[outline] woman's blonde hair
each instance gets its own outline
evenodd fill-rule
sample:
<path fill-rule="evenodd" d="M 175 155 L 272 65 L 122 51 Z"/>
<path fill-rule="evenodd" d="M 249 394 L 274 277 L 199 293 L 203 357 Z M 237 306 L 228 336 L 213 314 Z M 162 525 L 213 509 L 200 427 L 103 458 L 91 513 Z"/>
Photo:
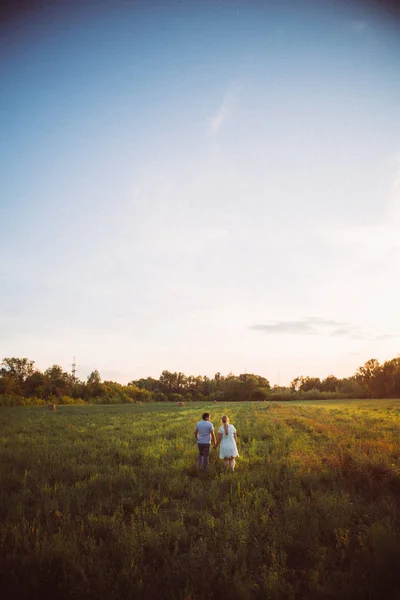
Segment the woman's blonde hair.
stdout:
<path fill-rule="evenodd" d="M 222 422 L 224 425 L 225 435 L 228 436 L 228 432 L 229 432 L 228 428 L 229 422 L 229 417 L 225 415 L 222 418 Z"/>

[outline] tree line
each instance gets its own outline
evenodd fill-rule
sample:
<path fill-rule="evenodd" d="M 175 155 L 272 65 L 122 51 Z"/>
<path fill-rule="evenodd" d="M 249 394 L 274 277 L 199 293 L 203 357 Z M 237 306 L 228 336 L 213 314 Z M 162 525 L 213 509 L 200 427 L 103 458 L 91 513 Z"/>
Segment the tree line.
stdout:
<path fill-rule="evenodd" d="M 156 401 L 247 401 L 346 398 L 400 398 L 400 355 L 381 364 L 375 359 L 370 359 L 350 377 L 341 379 L 331 375 L 321 380 L 317 377 L 303 376 L 295 377 L 288 387 L 275 385 L 271 387 L 270 382 L 263 376 L 247 373 L 236 375 L 230 373 L 225 376 L 218 372 L 212 378 L 205 376 L 188 376 L 181 372 L 171 372 L 164 370 L 158 379 L 150 377 L 130 381 L 126 386 L 114 381 L 103 380 L 96 369 L 84 381 L 65 371 L 58 365 L 54 365 L 42 372 L 36 368 L 34 361 L 24 358 L 3 358 L 0 370 L 0 405 L 37 404 L 48 402 L 67 404 L 88 402 L 93 403 L 130 403 Z"/>

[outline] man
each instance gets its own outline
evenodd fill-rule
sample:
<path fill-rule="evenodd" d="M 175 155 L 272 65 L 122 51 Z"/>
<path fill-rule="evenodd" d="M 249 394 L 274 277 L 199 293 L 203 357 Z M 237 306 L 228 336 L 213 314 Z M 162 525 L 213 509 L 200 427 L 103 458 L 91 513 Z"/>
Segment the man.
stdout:
<path fill-rule="evenodd" d="M 199 468 L 207 469 L 209 461 L 209 456 L 211 441 L 216 445 L 216 440 L 214 428 L 213 424 L 210 421 L 210 417 L 209 413 L 204 413 L 202 416 L 202 420 L 196 424 L 195 434 L 198 444 L 199 455 L 198 458 L 198 464 Z"/>

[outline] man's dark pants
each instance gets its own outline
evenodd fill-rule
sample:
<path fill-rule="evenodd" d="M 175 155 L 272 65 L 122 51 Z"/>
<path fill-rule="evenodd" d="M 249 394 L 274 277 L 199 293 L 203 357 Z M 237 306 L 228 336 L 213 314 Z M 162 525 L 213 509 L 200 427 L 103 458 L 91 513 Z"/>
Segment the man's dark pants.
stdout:
<path fill-rule="evenodd" d="M 208 466 L 209 461 L 210 443 L 206 444 L 207 443 L 198 443 L 199 455 L 198 459 L 198 463 L 199 467 L 203 466 L 203 468 L 207 468 Z"/>

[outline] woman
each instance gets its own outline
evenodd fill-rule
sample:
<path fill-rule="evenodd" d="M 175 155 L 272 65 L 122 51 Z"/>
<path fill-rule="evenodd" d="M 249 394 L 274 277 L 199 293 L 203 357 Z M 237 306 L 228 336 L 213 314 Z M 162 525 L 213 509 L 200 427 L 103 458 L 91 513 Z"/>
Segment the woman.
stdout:
<path fill-rule="evenodd" d="M 225 415 L 222 418 L 222 425 L 218 431 L 218 441 L 215 447 L 216 448 L 220 445 L 220 458 L 224 460 L 226 470 L 230 467 L 233 473 L 234 472 L 235 466 L 235 458 L 239 456 L 237 448 L 237 433 L 235 427 L 229 423 L 229 417 Z"/>

